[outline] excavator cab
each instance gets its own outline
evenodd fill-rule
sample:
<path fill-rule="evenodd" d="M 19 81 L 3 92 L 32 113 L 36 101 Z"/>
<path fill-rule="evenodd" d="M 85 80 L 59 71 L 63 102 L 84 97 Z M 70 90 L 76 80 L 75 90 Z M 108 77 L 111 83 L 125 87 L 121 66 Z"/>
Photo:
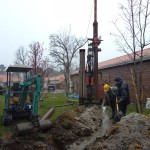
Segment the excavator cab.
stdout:
<path fill-rule="evenodd" d="M 3 111 L 3 121 L 4 125 L 10 125 L 13 119 L 24 116 L 29 116 L 30 112 L 29 111 L 25 111 L 24 107 L 25 103 L 24 104 L 24 99 L 21 99 L 21 95 L 22 93 L 21 89 L 20 82 L 24 81 L 29 75 L 32 68 L 32 67 L 27 66 L 23 65 L 15 65 L 13 66 L 9 66 L 6 71 L 7 75 L 7 85 L 6 90 L 4 96 L 5 94 L 5 109 Z"/>
<path fill-rule="evenodd" d="M 10 125 L 14 119 L 26 117 L 30 119 L 30 123 L 27 123 L 17 124 L 18 130 L 23 131 L 28 131 L 28 129 L 32 130 L 35 127 L 40 127 L 41 124 L 45 127 L 49 126 L 52 123 L 48 121 L 44 122 L 45 121 L 41 122 L 39 120 L 38 107 L 38 103 L 40 98 L 41 90 L 41 80 L 40 75 L 31 76 L 30 72 L 31 72 L 32 67 L 23 65 L 16 65 L 12 66 L 9 66 L 6 71 L 7 73 L 7 89 L 5 93 L 5 108 L 3 111 L 3 121 L 4 125 Z"/>

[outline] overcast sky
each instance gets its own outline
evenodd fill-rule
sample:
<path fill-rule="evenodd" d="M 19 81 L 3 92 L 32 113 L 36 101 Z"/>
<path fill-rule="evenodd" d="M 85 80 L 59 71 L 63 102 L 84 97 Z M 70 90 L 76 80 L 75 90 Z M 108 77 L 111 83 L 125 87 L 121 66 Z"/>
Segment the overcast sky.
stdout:
<path fill-rule="evenodd" d="M 23 47 L 27 48 L 30 43 L 38 41 L 42 43 L 44 41 L 44 47 L 48 49 L 49 47 L 49 35 L 52 33 L 56 33 L 62 28 L 69 28 L 71 25 L 71 30 L 73 34 L 74 34 L 78 37 L 87 37 L 91 39 L 93 30 L 93 11 L 92 7 L 94 0 L 0 0 L 0 64 L 3 64 L 7 66 L 11 64 L 12 65 L 15 59 L 14 55 L 19 46 L 23 46 Z M 104 41 L 101 43 L 100 47 L 102 48 L 102 52 L 99 52 L 99 62 L 113 58 L 117 56 L 123 55 L 123 53 L 118 52 L 114 42 L 114 38 L 109 34 L 114 31 L 114 27 L 111 22 L 116 19 L 115 18 L 117 14 L 118 2 L 120 0 L 97 0 L 98 4 L 98 19 L 99 35 L 101 35 Z M 90 21 L 91 8 L 92 10 L 92 15 Z M 87 27 L 89 23 L 89 28 Z"/>

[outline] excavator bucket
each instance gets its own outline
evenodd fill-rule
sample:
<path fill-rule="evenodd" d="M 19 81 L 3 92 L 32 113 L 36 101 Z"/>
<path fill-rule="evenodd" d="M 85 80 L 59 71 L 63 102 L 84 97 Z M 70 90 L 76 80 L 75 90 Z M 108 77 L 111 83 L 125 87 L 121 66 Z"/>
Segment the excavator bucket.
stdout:
<path fill-rule="evenodd" d="M 34 126 L 32 123 L 32 122 L 23 123 L 17 124 L 17 128 L 16 126 L 17 130 L 16 128 L 17 131 L 16 131 L 18 135 L 21 135 L 31 133 L 38 131 L 44 131 L 50 129 L 50 128 L 52 124 L 52 122 L 48 119 L 46 120 L 40 120 L 39 122 L 39 126 Z"/>

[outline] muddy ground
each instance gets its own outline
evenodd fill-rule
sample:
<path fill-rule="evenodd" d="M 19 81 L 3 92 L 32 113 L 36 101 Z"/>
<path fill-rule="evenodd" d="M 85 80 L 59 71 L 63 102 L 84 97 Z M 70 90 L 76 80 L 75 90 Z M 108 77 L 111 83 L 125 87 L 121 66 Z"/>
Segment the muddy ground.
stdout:
<path fill-rule="evenodd" d="M 136 150 L 150 150 L 150 117 L 146 117 L 142 115 L 135 113 L 130 114 L 127 116 L 123 117 L 121 121 L 113 125 L 112 122 L 109 118 L 106 112 L 108 112 L 97 106 L 91 106 L 87 107 L 79 106 L 75 108 L 75 112 L 79 115 L 75 118 L 65 111 L 52 125 L 51 129 L 47 131 L 43 132 L 37 132 L 21 136 L 11 135 L 0 138 L 0 149 L 5 150 L 15 150 L 13 149 L 22 150 L 35 150 L 33 149 L 40 150 L 84 150 L 82 149 L 89 150 Z"/>

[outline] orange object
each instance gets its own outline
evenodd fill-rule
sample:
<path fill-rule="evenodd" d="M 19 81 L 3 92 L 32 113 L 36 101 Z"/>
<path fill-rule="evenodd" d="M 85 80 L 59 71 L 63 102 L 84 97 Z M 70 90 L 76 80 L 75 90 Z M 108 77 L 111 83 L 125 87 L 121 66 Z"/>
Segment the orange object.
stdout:
<path fill-rule="evenodd" d="M 30 103 L 30 98 L 27 98 L 25 101 L 26 103 Z"/>
<path fill-rule="evenodd" d="M 11 105 L 15 104 L 14 103 L 13 98 L 10 98 L 9 103 Z"/>
<path fill-rule="evenodd" d="M 94 42 L 94 46 L 97 47 L 98 47 L 98 46 L 100 43 L 100 41 L 98 37 L 94 37 L 93 42 Z"/>
<path fill-rule="evenodd" d="M 86 81 L 86 85 L 94 85 L 94 77 L 91 78 L 91 82 L 89 82 L 89 79 L 87 75 L 85 79 Z"/>
<path fill-rule="evenodd" d="M 91 81 L 91 85 L 94 85 L 94 77 L 92 77 Z"/>
<path fill-rule="evenodd" d="M 85 81 L 86 79 L 85 83 L 86 81 L 86 85 L 89 85 L 89 79 L 86 75 Z"/>
<path fill-rule="evenodd" d="M 19 98 L 17 97 L 15 98 L 13 98 L 13 102 L 16 103 L 20 102 L 19 101 Z"/>

